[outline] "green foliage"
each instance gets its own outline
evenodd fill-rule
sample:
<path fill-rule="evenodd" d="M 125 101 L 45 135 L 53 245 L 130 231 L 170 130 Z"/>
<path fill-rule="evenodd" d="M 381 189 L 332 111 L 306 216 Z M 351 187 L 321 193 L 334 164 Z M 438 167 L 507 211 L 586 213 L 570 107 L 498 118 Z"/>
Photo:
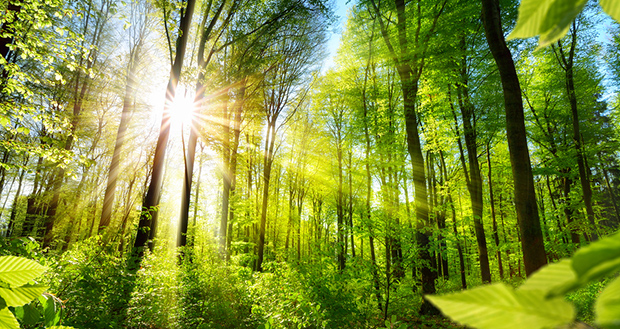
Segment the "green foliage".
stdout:
<path fill-rule="evenodd" d="M 19 324 L 16 319 L 10 311 L 8 307 L 18 307 L 27 304 L 45 291 L 48 287 L 41 285 L 32 285 L 28 283 L 43 273 L 46 268 L 33 261 L 25 258 L 11 256 L 2 256 L 0 259 L 0 328 L 19 328 Z"/>
<path fill-rule="evenodd" d="M 501 282 L 493 285 L 482 286 L 462 292 L 443 296 L 428 296 L 426 298 L 447 314 L 454 320 L 460 323 L 479 328 L 511 329 L 524 328 L 543 328 L 556 326 L 572 320 L 575 313 L 570 304 L 558 298 L 547 300 L 540 298 L 537 291 L 531 290 L 515 290 Z"/>
<path fill-rule="evenodd" d="M 342 274 L 331 264 L 315 264 L 311 266 L 293 267 L 285 263 L 266 263 L 266 273 L 258 274 L 252 290 L 255 302 L 251 312 L 265 319 L 264 328 L 368 328 L 367 320 L 371 318 L 375 305 L 371 296 L 372 292 L 367 282 L 353 279 L 346 271 Z"/>
<path fill-rule="evenodd" d="M 248 282 L 251 278 L 251 270 L 244 267 L 227 266 L 223 261 L 213 260 L 194 259 L 192 263 L 186 262 L 179 274 L 181 284 L 179 288 L 180 302 L 179 313 L 179 328 L 256 328 L 258 324 L 258 319 L 255 315 L 251 314 L 252 304 Z"/>
<path fill-rule="evenodd" d="M 545 47 L 562 38 L 568 31 L 572 22 L 583 9 L 588 0 L 525 0 L 520 3 L 518 23 L 508 37 L 508 39 L 533 37 L 539 35 L 539 47 Z M 613 0 L 599 0 L 600 4 L 604 11 L 617 21 L 620 21 L 620 3 Z"/>
<path fill-rule="evenodd" d="M 564 295 L 597 282 L 604 277 L 620 270 L 620 232 L 578 250 L 571 259 L 566 259 L 554 264 L 547 265 L 532 275 L 522 286 L 515 290 L 501 283 L 479 287 L 474 289 L 442 296 L 425 296 L 429 300 L 455 321 L 478 328 L 545 328 L 557 326 L 574 320 L 575 314 L 572 305 L 562 299 Z M 596 316 L 595 321 L 605 328 L 617 328 L 620 321 L 619 279 L 615 278 L 602 292 L 595 305 Z"/>
<path fill-rule="evenodd" d="M 125 259 L 111 246 L 106 245 L 100 235 L 78 243 L 70 250 L 63 254 L 55 264 L 51 265 L 52 271 L 49 283 L 60 299 L 65 300 L 66 323 L 81 328 L 110 328 L 119 327 L 125 317 L 125 308 L 128 302 L 128 292 L 134 277 L 125 269 Z M 44 303 L 50 303 L 53 301 L 48 299 Z"/>
<path fill-rule="evenodd" d="M 176 327 L 179 311 L 178 307 L 179 295 L 179 289 L 177 280 L 180 275 L 179 269 L 176 263 L 176 258 L 174 254 L 161 252 L 161 248 L 157 248 L 153 253 L 147 252 L 143 260 L 135 278 L 135 283 L 127 311 L 126 326 L 142 328 L 148 327 L 161 328 L 172 328 Z M 165 244 L 160 242 L 157 245 Z"/>
<path fill-rule="evenodd" d="M 21 238 L 0 238 L 0 255 L 5 256 L 10 256 L 8 255 L 23 257 L 30 259 L 34 259 L 40 263 L 46 260 L 42 255 L 40 245 L 31 237 L 23 237 Z"/>
<path fill-rule="evenodd" d="M 60 323 L 61 312 L 55 309 L 55 302 L 48 303 L 48 298 L 53 299 L 52 295 L 44 294 L 48 287 L 44 285 L 32 283 L 34 279 L 40 276 L 46 271 L 46 267 L 42 266 L 36 262 L 22 257 L 10 256 L 0 256 L 0 328 L 5 329 L 19 328 L 21 323 L 27 327 L 32 326 L 42 327 L 41 322 L 48 328 L 52 327 Z M 36 302 L 40 303 L 38 308 Z"/>
<path fill-rule="evenodd" d="M 602 326 L 606 328 L 620 328 L 620 280 L 617 278 L 607 286 L 600 295 L 595 304 L 595 310 L 597 317 L 597 322 Z"/>

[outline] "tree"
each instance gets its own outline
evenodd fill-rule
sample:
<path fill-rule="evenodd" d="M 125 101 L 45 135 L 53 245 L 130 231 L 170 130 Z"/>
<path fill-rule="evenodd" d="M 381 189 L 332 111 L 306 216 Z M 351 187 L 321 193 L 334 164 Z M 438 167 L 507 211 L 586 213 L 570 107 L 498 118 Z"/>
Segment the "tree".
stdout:
<path fill-rule="evenodd" d="M 170 76 L 167 87 L 164 108 L 160 130 L 155 150 L 153 161 L 153 166 L 148 190 L 143 202 L 138 228 L 137 235 L 134 244 L 134 253 L 137 257 L 136 261 L 139 263 L 143 254 L 144 249 L 147 245 L 152 248 L 157 222 L 157 207 L 159 203 L 166 149 L 170 131 L 171 109 L 175 96 L 176 89 L 180 76 L 189 37 L 190 26 L 195 4 L 195 0 L 187 0 L 181 10 L 180 17 L 178 38 L 176 44 L 176 51 L 171 66 Z"/>
<path fill-rule="evenodd" d="M 399 74 L 404 105 L 404 114 L 406 126 L 408 152 L 412 161 L 416 216 L 418 220 L 416 237 L 420 250 L 421 259 L 426 262 L 432 260 L 429 251 L 430 235 L 427 229 L 430 225 L 428 210 L 428 200 L 425 169 L 424 161 L 418 128 L 418 119 L 416 111 L 416 101 L 419 83 L 425 64 L 426 56 L 430 46 L 430 40 L 434 33 L 439 19 L 446 6 L 447 1 L 441 1 L 425 8 L 423 13 L 420 0 L 415 5 L 415 16 L 414 9 L 409 10 L 404 0 L 394 0 L 391 4 L 396 11 L 396 20 L 395 24 L 398 48 L 394 47 L 390 29 L 391 21 L 387 19 L 387 15 L 384 8 L 379 8 L 381 4 L 371 0 L 367 5 L 378 21 L 382 37 L 389 51 L 390 56 Z M 428 264 L 422 268 L 422 293 L 431 294 L 435 292 L 435 274 Z M 433 314 L 438 312 L 432 305 L 425 301 L 420 312 L 424 314 Z M 426 29 L 422 30 L 422 18 L 430 20 L 430 25 L 425 25 Z M 413 28 L 414 32 L 412 40 L 408 36 L 408 31 Z M 416 17 L 413 24 L 408 21 L 410 17 Z"/>
<path fill-rule="evenodd" d="M 120 170 L 121 156 L 121 151 L 126 139 L 126 135 L 131 115 L 134 110 L 133 106 L 135 101 L 136 77 L 139 68 L 142 64 L 146 49 L 146 42 L 148 42 L 148 34 L 153 25 L 152 16 L 152 8 L 150 4 L 142 4 L 132 1 L 130 11 L 131 26 L 129 28 L 131 32 L 130 39 L 126 76 L 125 89 L 123 100 L 123 108 L 115 142 L 112 158 L 109 169 L 100 222 L 98 227 L 100 232 L 110 224 L 114 203 L 117 182 Z"/>
<path fill-rule="evenodd" d="M 502 30 L 499 4 L 497 0 L 482 0 L 483 23 L 488 44 L 497 65 L 502 83 L 506 116 L 506 126 L 512 171 L 515 188 L 514 193 L 518 224 L 520 229 L 525 269 L 528 276 L 547 263 L 546 255 L 538 212 L 530 159 L 526 136 L 521 90 L 511 53 L 506 44 Z"/>
<path fill-rule="evenodd" d="M 292 19 L 282 26 L 267 55 L 272 60 L 269 66 L 263 70 L 264 79 L 262 83 L 263 95 L 263 109 L 266 122 L 263 163 L 263 188 L 256 269 L 261 272 L 264 256 L 265 234 L 271 172 L 274 156 L 274 150 L 277 134 L 277 130 L 291 118 L 298 108 L 304 105 L 310 76 L 310 70 L 320 54 L 320 47 L 324 41 L 325 21 L 319 8 L 306 7 L 300 7 Z M 279 117 L 284 114 L 284 118 Z"/>

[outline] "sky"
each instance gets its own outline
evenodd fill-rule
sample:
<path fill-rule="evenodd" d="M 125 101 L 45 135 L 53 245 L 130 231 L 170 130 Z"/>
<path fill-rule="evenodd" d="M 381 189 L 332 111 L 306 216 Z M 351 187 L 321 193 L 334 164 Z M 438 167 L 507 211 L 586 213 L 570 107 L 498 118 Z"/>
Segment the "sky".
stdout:
<path fill-rule="evenodd" d="M 337 53 L 338 48 L 340 44 L 341 37 L 344 30 L 345 25 L 349 10 L 353 5 L 355 1 L 353 0 L 335 0 L 335 14 L 339 17 L 337 22 L 333 28 L 327 45 L 328 55 L 324 63 L 323 68 L 323 72 L 330 68 L 334 65 L 334 60 Z"/>

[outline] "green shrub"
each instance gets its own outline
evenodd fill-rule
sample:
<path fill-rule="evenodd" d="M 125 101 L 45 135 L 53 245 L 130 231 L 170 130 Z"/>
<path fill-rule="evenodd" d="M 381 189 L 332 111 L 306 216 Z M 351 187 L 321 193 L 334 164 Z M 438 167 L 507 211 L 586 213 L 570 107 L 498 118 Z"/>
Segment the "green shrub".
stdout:
<path fill-rule="evenodd" d="M 52 291 L 56 293 L 57 297 L 65 301 L 66 317 L 67 324 L 82 328 L 118 328 L 124 323 L 125 311 L 128 301 L 129 292 L 133 283 L 133 276 L 125 270 L 125 258 L 121 256 L 115 248 L 106 246 L 101 237 L 98 236 L 76 243 L 71 250 L 64 253 L 57 262 L 50 266 L 49 283 Z"/>
<path fill-rule="evenodd" d="M 164 252 L 163 248 L 159 247 L 152 253 L 146 252 L 136 276 L 136 280 L 127 312 L 127 322 L 126 326 L 133 328 L 177 328 L 179 311 L 178 306 L 178 299 L 179 289 L 177 280 L 180 274 L 176 256 L 173 252 Z"/>
<path fill-rule="evenodd" d="M 376 305 L 372 298 L 372 290 L 367 280 L 359 280 L 350 275 L 355 269 L 341 273 L 330 263 L 324 263 L 293 267 L 289 264 L 283 263 L 268 263 L 264 264 L 265 272 L 256 274 L 253 288 L 254 304 L 252 312 L 263 318 L 265 322 L 270 321 L 269 326 L 276 328 L 365 328 L 369 326 L 367 322 Z"/>
<path fill-rule="evenodd" d="M 251 314 L 252 301 L 249 289 L 249 281 L 251 277 L 251 270 L 247 268 L 228 265 L 218 259 L 194 259 L 193 263 L 185 262 L 181 272 L 179 293 L 180 297 L 179 318 L 179 328 L 256 328 L 258 324 L 257 318 Z"/>

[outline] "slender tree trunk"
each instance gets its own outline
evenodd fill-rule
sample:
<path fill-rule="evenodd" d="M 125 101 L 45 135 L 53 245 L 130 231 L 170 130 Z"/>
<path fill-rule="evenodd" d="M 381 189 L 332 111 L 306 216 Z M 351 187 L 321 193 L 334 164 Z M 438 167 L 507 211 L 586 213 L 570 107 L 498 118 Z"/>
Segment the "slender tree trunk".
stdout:
<path fill-rule="evenodd" d="M 442 193 L 441 198 L 441 208 L 438 214 L 437 219 L 438 227 L 440 231 L 439 233 L 441 253 L 441 266 L 444 279 L 448 280 L 449 278 L 448 251 L 445 234 L 446 228 L 446 215 L 447 199 L 444 193 Z M 442 189 L 447 188 L 448 178 L 443 151 L 439 150 L 440 168 L 440 184 Z"/>
<path fill-rule="evenodd" d="M 495 203 L 493 191 L 492 176 L 492 170 L 490 154 L 490 139 L 486 144 L 487 154 L 488 178 L 490 206 L 491 206 L 491 211 L 493 230 L 493 236 L 497 250 L 496 254 L 498 262 L 498 267 L 501 280 L 504 276 L 503 264 L 502 263 L 501 252 L 499 248 L 500 244 L 497 223 L 496 218 Z"/>
<path fill-rule="evenodd" d="M 515 203 L 519 228 L 522 236 L 522 246 L 525 269 L 528 276 L 547 263 L 535 193 L 524 120 L 524 116 L 520 85 L 510 50 L 506 45 L 502 29 L 499 2 L 498 0 L 482 0 L 482 15 L 487 42 L 497 65 L 503 87 L 504 101 L 506 117 L 507 135 L 515 192 Z"/>
<path fill-rule="evenodd" d="M 491 282 L 491 277 L 486 237 L 482 220 L 483 212 L 483 197 L 481 172 L 478 160 L 474 113 L 474 107 L 469 98 L 468 89 L 467 69 L 466 64 L 467 60 L 464 56 L 461 61 L 461 84 L 457 86 L 459 103 L 463 122 L 464 137 L 467 150 L 470 177 L 468 187 L 471 202 L 477 243 L 479 254 L 480 266 L 482 282 L 487 283 Z M 464 38 L 462 43 L 464 46 Z"/>
<path fill-rule="evenodd" d="M 348 222 L 347 224 L 350 236 L 351 248 L 351 254 L 354 259 L 356 257 L 355 250 L 354 236 L 353 229 L 353 201 L 352 178 L 352 153 L 350 150 L 348 153 L 349 157 L 348 158 L 348 199 Z"/>
<path fill-rule="evenodd" d="M 230 121 L 232 113 L 229 112 L 228 107 L 228 97 L 226 92 L 224 104 L 222 111 L 222 119 L 224 123 L 222 126 L 222 178 L 223 182 L 222 189 L 222 198 L 220 214 L 219 243 L 219 251 L 222 258 L 226 258 L 226 242 L 228 223 L 229 208 L 232 174 L 230 171 L 230 156 L 231 150 L 230 139 Z"/>
<path fill-rule="evenodd" d="M 107 227 L 110 223 L 115 196 L 115 192 L 119 173 L 120 173 L 120 155 L 122 147 L 124 143 L 130 117 L 134 109 L 133 104 L 135 85 L 135 74 L 139 60 L 133 56 L 140 50 L 134 50 L 134 54 L 130 54 L 131 59 L 126 79 L 125 93 L 123 101 L 123 109 L 121 115 L 121 120 L 118 129 L 111 163 L 109 169 L 108 177 L 99 227 L 100 232 Z"/>
<path fill-rule="evenodd" d="M 170 76 L 166 91 L 166 95 L 160 131 L 155 150 L 150 183 L 143 204 L 139 222 L 137 235 L 134 244 L 134 252 L 138 259 L 136 265 L 140 262 L 143 254 L 144 248 L 149 241 L 150 231 L 154 231 L 158 213 L 157 208 L 160 198 L 165 159 L 165 154 L 170 132 L 171 114 L 171 108 L 174 101 L 176 89 L 179 79 L 185 54 L 187 42 L 189 38 L 191 21 L 195 5 L 195 0 L 187 0 L 187 4 L 181 17 L 180 24 L 179 35 L 175 57 L 171 69 Z M 152 241 L 148 244 L 152 245 Z"/>
<path fill-rule="evenodd" d="M 448 196 L 449 199 L 448 202 L 450 203 L 452 212 L 453 230 L 455 237 L 457 250 L 459 258 L 460 274 L 462 286 L 462 289 L 467 289 L 466 274 L 465 264 L 463 251 L 461 247 L 457 226 L 456 221 L 456 210 L 451 195 Z"/>
<path fill-rule="evenodd" d="M 379 279 L 377 271 L 377 266 L 374 242 L 374 238 L 371 227 L 372 227 L 371 205 L 372 187 L 372 179 L 370 167 L 370 163 L 371 159 L 370 154 L 371 148 L 369 128 L 368 124 L 369 120 L 368 115 L 369 109 L 367 93 L 367 86 L 373 53 L 374 29 L 374 23 L 369 44 L 369 55 L 365 71 L 364 80 L 364 84 L 362 94 L 364 121 L 365 151 L 366 186 L 366 200 L 364 213 L 369 232 L 369 246 L 370 250 L 372 271 L 375 294 L 379 310 L 382 310 L 383 303 L 380 288 Z"/>
<path fill-rule="evenodd" d="M 346 245 L 345 240 L 344 217 L 344 209 L 343 182 L 342 145 L 342 140 L 340 137 L 340 131 L 338 131 L 338 135 L 337 142 L 338 143 L 337 150 L 338 172 L 338 180 L 337 203 L 337 252 L 338 268 L 341 273 L 345 267 L 345 249 Z"/>
<path fill-rule="evenodd" d="M 187 237 L 189 222 L 189 213 L 191 188 L 193 177 L 193 170 L 195 159 L 195 153 L 198 136 L 199 134 L 197 130 L 201 122 L 194 113 L 203 108 L 205 101 L 204 93 L 205 89 L 203 82 L 205 79 L 205 71 L 213 52 L 209 54 L 208 58 L 205 58 L 205 54 L 206 44 L 210 37 L 214 27 L 227 1 L 222 1 L 221 5 L 217 8 L 213 17 L 209 24 L 206 26 L 206 16 L 201 27 L 202 29 L 197 55 L 197 60 L 199 69 L 198 78 L 196 81 L 194 105 L 192 120 L 186 153 L 184 158 L 185 168 L 181 199 L 181 210 L 179 220 L 179 225 L 177 239 L 177 247 L 186 246 L 188 243 Z M 208 14 L 211 10 L 212 2 L 209 2 L 206 12 Z M 228 20 L 223 25 L 227 24 Z"/>
<path fill-rule="evenodd" d="M 598 239 L 598 235 L 596 227 L 594 210 L 592 204 L 592 190 L 587 172 L 585 156 L 582 144 L 580 128 L 580 122 L 574 83 L 574 58 L 577 41 L 577 30 L 576 23 L 573 22 L 570 34 L 571 38 L 570 48 L 567 57 L 563 49 L 561 41 L 558 40 L 559 56 L 557 56 L 560 66 L 565 70 L 565 84 L 571 110 L 573 134 L 573 140 L 577 156 L 577 162 L 584 201 L 588 220 L 590 227 L 588 231 L 590 240 L 594 241 Z"/>
<path fill-rule="evenodd" d="M 620 210 L 619 210 L 615 194 L 614 195 L 613 189 L 611 185 L 608 172 L 605 168 L 601 166 L 601 171 L 603 172 L 606 185 L 608 193 L 614 209 L 614 213 L 616 218 L 616 222 L 620 224 Z M 602 164 L 602 160 L 601 158 L 601 162 Z M 600 153 L 599 156 L 600 158 Z"/>
<path fill-rule="evenodd" d="M 21 170 L 18 183 L 18 187 L 15 195 L 13 201 L 13 206 L 12 204 L 9 221 L 6 237 L 11 237 L 14 229 L 16 216 L 19 204 L 19 199 L 21 192 L 23 181 L 24 176 L 26 171 L 25 169 L 21 169 Z"/>
<path fill-rule="evenodd" d="M 261 272 L 264 255 L 265 234 L 266 226 L 267 213 L 269 194 L 269 190 L 271 171 L 273 160 L 274 149 L 276 133 L 275 124 L 275 118 L 274 121 L 269 121 L 265 142 L 263 178 L 263 193 L 259 234 L 257 261 L 257 271 Z"/>

